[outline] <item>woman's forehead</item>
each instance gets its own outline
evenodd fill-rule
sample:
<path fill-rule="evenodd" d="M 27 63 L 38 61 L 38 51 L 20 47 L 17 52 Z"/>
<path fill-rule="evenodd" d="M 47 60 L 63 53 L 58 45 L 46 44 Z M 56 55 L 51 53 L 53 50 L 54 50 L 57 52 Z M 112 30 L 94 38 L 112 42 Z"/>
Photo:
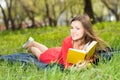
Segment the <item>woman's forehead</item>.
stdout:
<path fill-rule="evenodd" d="M 75 27 L 79 26 L 77 27 L 82 26 L 82 23 L 79 21 L 73 21 L 71 24 L 72 27 L 77 26 Z"/>

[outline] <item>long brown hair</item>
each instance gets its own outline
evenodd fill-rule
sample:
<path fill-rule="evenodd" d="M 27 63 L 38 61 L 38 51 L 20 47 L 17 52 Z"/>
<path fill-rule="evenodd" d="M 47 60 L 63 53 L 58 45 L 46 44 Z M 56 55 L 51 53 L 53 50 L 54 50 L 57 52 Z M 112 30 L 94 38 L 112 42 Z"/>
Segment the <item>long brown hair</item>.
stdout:
<path fill-rule="evenodd" d="M 97 50 L 98 49 L 103 50 L 106 48 L 104 47 L 109 47 L 110 49 L 110 47 L 107 43 L 97 36 L 93 30 L 92 25 L 92 24 L 88 15 L 86 14 L 84 15 L 80 15 L 75 17 L 71 20 L 71 24 L 73 21 L 80 21 L 83 26 L 83 27 L 85 30 L 85 43 L 86 43 L 90 42 L 94 40 L 98 42 Z"/>

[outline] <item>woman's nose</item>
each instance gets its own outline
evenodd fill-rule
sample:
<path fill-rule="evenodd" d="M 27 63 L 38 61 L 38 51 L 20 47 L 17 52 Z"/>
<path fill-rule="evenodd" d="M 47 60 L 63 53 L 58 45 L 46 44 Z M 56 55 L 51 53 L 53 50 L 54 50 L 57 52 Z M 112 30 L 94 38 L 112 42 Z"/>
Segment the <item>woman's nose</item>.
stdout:
<path fill-rule="evenodd" d="M 71 32 L 74 33 L 76 32 L 76 29 L 72 29 Z"/>

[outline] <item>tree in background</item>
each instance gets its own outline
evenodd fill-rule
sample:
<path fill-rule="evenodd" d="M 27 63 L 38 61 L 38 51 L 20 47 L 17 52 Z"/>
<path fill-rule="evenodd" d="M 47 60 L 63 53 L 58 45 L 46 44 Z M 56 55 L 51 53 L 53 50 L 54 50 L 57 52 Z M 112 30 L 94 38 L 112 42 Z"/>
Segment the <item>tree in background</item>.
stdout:
<path fill-rule="evenodd" d="M 12 10 L 11 12 L 12 8 L 12 0 L 5 0 L 6 5 L 6 9 L 3 8 L 1 4 L 0 5 L 0 6 L 3 16 L 4 23 L 6 27 L 6 29 L 9 29 L 10 26 L 13 26 L 12 29 L 14 29 L 14 24 L 13 25 L 14 21 L 12 17 Z"/>
<path fill-rule="evenodd" d="M 6 28 L 8 31 L 8 19 L 6 13 L 5 15 L 5 11 L 1 4 L 0 5 L 1 11 L 3 15 L 3 20 Z"/>
<path fill-rule="evenodd" d="M 4 0 L 5 3 L 6 3 L 6 8 L 3 8 L 3 6 L 1 6 L 1 4 L 0 4 L 0 7 L 3 15 L 3 21 L 4 21 L 5 26 L 7 30 L 10 29 L 14 30 L 20 28 L 22 24 L 23 17 L 22 16 L 24 16 L 24 14 L 23 11 L 20 8 L 19 4 L 18 4 L 19 3 L 18 0 Z M 21 16 L 21 15 L 23 15 Z M 21 14 L 22 13 L 22 14 Z"/>
<path fill-rule="evenodd" d="M 57 21 L 59 17 L 62 13 L 66 11 L 66 1 L 62 0 L 64 1 L 56 0 L 51 0 L 47 1 L 49 0 L 44 0 L 45 10 L 45 15 L 44 15 L 46 19 L 47 19 L 50 26 L 56 26 L 57 25 Z"/>
<path fill-rule="evenodd" d="M 26 18 L 28 17 L 31 22 L 31 25 L 28 27 L 36 27 L 36 25 L 35 21 L 36 23 L 35 18 L 39 12 L 39 7 L 40 7 L 44 8 L 43 7 L 41 4 L 43 3 L 40 3 L 40 0 L 21 0 L 19 1 L 21 6 L 21 7 L 24 11 L 24 12 L 26 15 L 25 19 Z M 40 13 L 39 15 L 41 15 Z M 30 24 L 30 23 L 29 22 L 29 24 Z"/>
<path fill-rule="evenodd" d="M 97 21 L 95 20 L 101 21 L 103 20 L 104 14 L 102 10 L 103 10 L 103 6 L 98 6 L 100 10 L 96 9 L 96 6 L 93 5 L 96 4 L 102 3 L 102 5 L 104 4 L 104 7 L 108 8 L 115 16 L 116 14 L 116 19 L 119 20 L 119 11 L 118 13 L 119 5 L 120 1 L 116 0 L 115 1 L 115 2 L 111 0 L 103 0 L 97 1 L 99 0 L 2 0 L 6 2 L 6 6 L 7 7 L 3 8 L 0 3 L 0 9 L 3 15 L 3 19 L 6 27 L 6 29 L 18 29 L 22 28 L 24 22 L 25 24 L 28 20 L 27 26 L 31 27 L 35 27 L 38 25 L 35 23 L 40 22 L 42 22 L 42 24 L 52 26 L 50 27 L 55 27 L 60 19 L 60 17 L 64 15 L 64 20 L 61 20 L 67 23 L 68 23 L 71 18 L 77 15 L 86 13 L 87 14 L 90 16 L 92 23 L 94 23 Z M 30 24 L 29 22 L 30 20 Z M 119 3 L 116 3 L 117 2 Z"/>
<path fill-rule="evenodd" d="M 120 5 L 119 7 L 120 3 L 120 0 L 101 0 L 101 1 L 108 9 L 109 10 L 114 14 L 117 21 L 119 21 L 120 19 L 120 12 L 118 12 L 119 10 Z"/>
<path fill-rule="evenodd" d="M 84 0 L 84 13 L 90 15 L 88 16 L 92 19 L 92 23 L 95 23 L 96 22 L 94 16 L 93 7 L 92 9 L 92 4 L 91 0 Z"/>

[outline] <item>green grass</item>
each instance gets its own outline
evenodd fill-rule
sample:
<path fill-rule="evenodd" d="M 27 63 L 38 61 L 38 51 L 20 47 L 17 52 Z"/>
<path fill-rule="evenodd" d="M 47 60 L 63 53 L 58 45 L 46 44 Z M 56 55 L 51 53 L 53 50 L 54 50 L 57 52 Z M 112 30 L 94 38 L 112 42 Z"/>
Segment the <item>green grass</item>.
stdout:
<path fill-rule="evenodd" d="M 79 70 L 77 71 L 73 69 L 69 70 L 65 70 L 64 72 L 60 71 L 60 70 L 56 65 L 54 68 L 50 69 L 49 68 L 45 69 L 38 69 L 34 64 L 30 64 L 26 67 L 28 68 L 24 68 L 20 62 L 13 64 L 9 62 L 0 61 L 0 80 L 119 80 L 120 78 L 120 57 L 120 53 L 118 53 L 116 52 L 113 58 L 109 62 L 105 63 L 100 62 L 98 66 L 96 67 L 85 70 Z M 0 32 L 0 53 L 1 55 L 12 54 L 18 52 L 25 52 L 27 51 L 21 48 L 21 47 L 26 40 L 31 36 L 37 41 L 44 44 L 49 47 L 61 46 L 61 41 L 62 43 L 63 38 L 69 35 L 69 27 L 56 27 L 58 28 L 44 27 L 46 28 L 31 29 L 27 29 L 15 31 L 14 32 L 9 30 L 9 31 Z M 106 23 L 99 23 L 94 25 L 94 27 L 93 27 L 98 36 L 99 36 L 104 40 L 109 43 L 112 47 L 116 49 L 120 49 L 120 25 L 119 21 L 117 24 L 116 22 L 108 23 L 104 22 Z"/>

